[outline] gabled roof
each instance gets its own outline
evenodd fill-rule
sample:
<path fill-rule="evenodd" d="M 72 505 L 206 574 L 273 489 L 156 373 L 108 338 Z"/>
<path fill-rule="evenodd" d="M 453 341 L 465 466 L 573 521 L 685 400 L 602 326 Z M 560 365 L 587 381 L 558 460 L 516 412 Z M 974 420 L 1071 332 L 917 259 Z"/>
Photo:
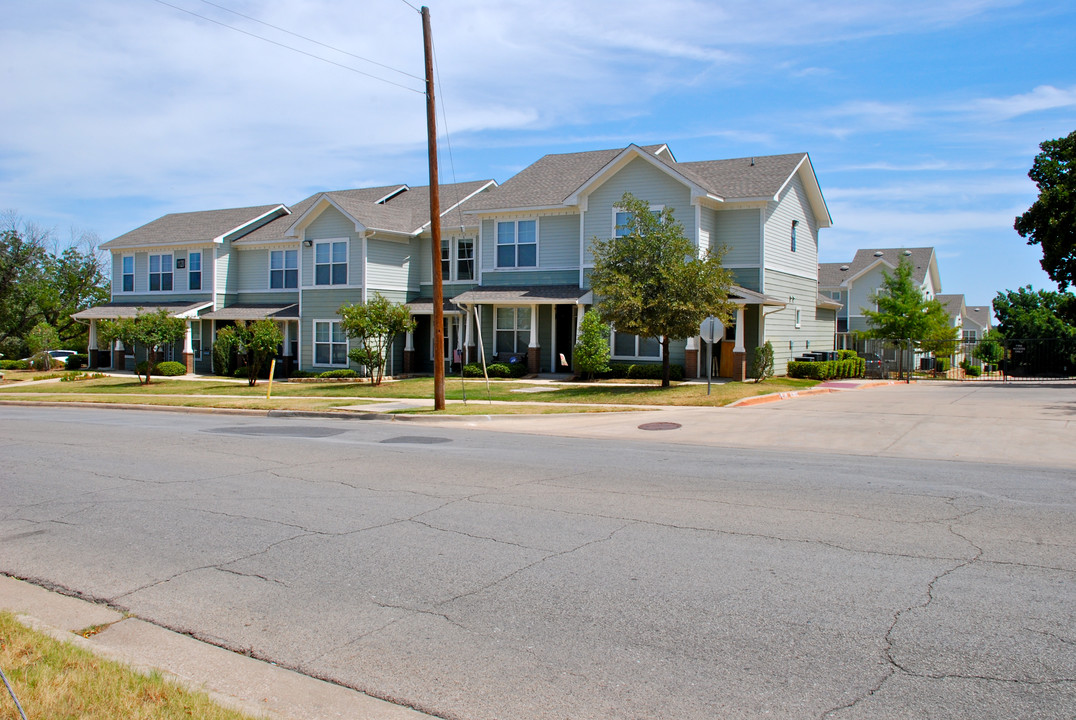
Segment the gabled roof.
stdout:
<path fill-rule="evenodd" d="M 718 201 L 752 201 L 775 200 L 796 173 L 800 173 L 819 224 L 826 228 L 832 223 L 808 155 L 804 153 L 697 162 L 677 162 L 666 145 L 635 146 L 576 153 L 546 155 L 492 191 L 485 194 L 469 207 L 470 212 L 564 207 L 576 204 L 580 196 L 632 156 L 642 157 L 663 168 L 699 193 L 708 195 Z"/>
<path fill-rule="evenodd" d="M 969 320 L 976 325 L 983 328 L 989 328 L 993 327 L 993 318 L 991 306 L 966 306 L 964 316 L 965 320 Z"/>
<path fill-rule="evenodd" d="M 429 224 L 429 186 L 412 187 L 394 185 L 316 193 L 291 207 L 291 215 L 268 224 L 243 237 L 235 244 L 244 245 L 297 241 L 299 227 L 315 218 L 319 212 L 329 206 L 337 209 L 363 228 L 404 235 L 416 235 Z M 458 204 L 467 205 L 475 194 L 496 183 L 492 179 L 440 185 L 441 216 L 451 218 Z"/>
<path fill-rule="evenodd" d="M 286 209 L 282 204 L 205 211 L 168 214 L 103 244 L 101 248 L 110 250 L 128 248 L 168 245 L 191 245 L 200 243 L 221 242 L 224 237 L 235 233 L 275 213 L 286 214 Z"/>
<path fill-rule="evenodd" d="M 849 280 L 853 281 L 878 265 L 884 265 L 888 268 L 896 268 L 903 259 L 907 259 L 911 264 L 913 269 L 912 277 L 919 285 L 924 283 L 928 273 L 932 273 L 936 290 L 942 289 L 933 247 L 913 248 L 859 249 L 850 263 L 819 263 L 819 286 L 823 288 L 834 288 L 845 286 Z"/>
<path fill-rule="evenodd" d="M 835 263 L 818 263 L 818 284 L 820 288 L 838 288 L 848 276 L 850 278 L 850 264 L 845 262 L 839 262 Z"/>
<path fill-rule="evenodd" d="M 963 318 L 965 307 L 963 294 L 938 294 L 934 297 L 942 304 L 950 318 Z"/>

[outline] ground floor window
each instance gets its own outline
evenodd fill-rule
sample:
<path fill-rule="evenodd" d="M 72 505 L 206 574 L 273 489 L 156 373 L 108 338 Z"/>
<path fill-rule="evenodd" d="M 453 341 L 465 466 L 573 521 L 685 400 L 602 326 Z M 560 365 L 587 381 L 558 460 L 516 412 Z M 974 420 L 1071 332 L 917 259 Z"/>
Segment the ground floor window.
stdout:
<path fill-rule="evenodd" d="M 323 365 L 346 366 L 348 362 L 348 345 L 347 338 L 342 329 L 340 321 L 314 321 L 314 365 Z"/>
<path fill-rule="evenodd" d="M 525 353 L 529 345 L 532 319 L 530 307 L 498 307 L 496 311 L 495 353 L 507 352 L 512 353 Z"/>
<path fill-rule="evenodd" d="M 659 338 L 648 338 L 626 333 L 620 333 L 612 331 L 611 347 L 613 356 L 619 358 L 631 358 L 656 359 L 661 357 L 661 347 Z"/>

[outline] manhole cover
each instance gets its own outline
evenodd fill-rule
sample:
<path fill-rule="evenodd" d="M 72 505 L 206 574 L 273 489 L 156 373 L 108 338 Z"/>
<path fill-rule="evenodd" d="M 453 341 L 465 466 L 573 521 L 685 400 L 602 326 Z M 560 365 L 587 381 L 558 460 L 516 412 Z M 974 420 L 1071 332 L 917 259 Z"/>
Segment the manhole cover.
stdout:
<path fill-rule="evenodd" d="M 654 431 L 673 430 L 681 428 L 681 424 L 672 422 L 654 422 L 650 423 L 646 423 L 638 426 L 638 429 L 649 431 Z"/>
<path fill-rule="evenodd" d="M 448 438 L 421 436 L 398 436 L 400 437 L 388 438 L 380 441 L 381 443 L 390 444 L 435 444 L 451 442 L 452 441 Z"/>
<path fill-rule="evenodd" d="M 310 427 L 268 426 L 234 426 L 208 429 L 204 432 L 250 436 L 264 436 L 310 438 L 317 438 L 328 437 L 342 434 L 346 430 L 335 428 L 314 426 Z"/>

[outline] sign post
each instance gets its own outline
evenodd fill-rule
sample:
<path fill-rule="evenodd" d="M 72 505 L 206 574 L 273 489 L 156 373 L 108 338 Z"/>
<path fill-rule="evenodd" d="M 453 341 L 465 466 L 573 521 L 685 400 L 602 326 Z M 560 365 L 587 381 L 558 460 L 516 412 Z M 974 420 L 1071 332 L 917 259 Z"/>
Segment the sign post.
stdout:
<path fill-rule="evenodd" d="M 700 335 L 703 341 L 707 343 L 708 347 L 707 378 L 707 395 L 711 395 L 712 363 L 713 345 L 716 340 L 723 337 L 724 331 L 723 323 L 717 318 L 713 316 L 709 316 L 700 323 Z"/>

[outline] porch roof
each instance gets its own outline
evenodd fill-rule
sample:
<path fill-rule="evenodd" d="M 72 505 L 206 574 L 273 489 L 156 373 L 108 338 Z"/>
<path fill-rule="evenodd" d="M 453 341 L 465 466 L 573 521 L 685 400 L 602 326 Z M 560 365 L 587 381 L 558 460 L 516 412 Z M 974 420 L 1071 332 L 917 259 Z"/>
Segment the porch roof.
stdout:
<path fill-rule="evenodd" d="M 161 309 L 166 310 L 171 317 L 196 318 L 199 311 L 212 306 L 212 302 L 203 301 L 193 302 L 181 302 L 176 303 L 160 304 L 141 302 L 115 302 L 88 308 L 72 314 L 72 318 L 81 321 L 107 319 L 111 320 L 134 317 L 141 312 L 155 312 Z"/>
<path fill-rule="evenodd" d="M 233 321 L 237 320 L 250 321 L 263 319 L 288 320 L 299 318 L 299 307 L 297 303 L 285 304 L 266 304 L 238 303 L 202 315 L 200 319 L 223 320 Z"/>
<path fill-rule="evenodd" d="M 406 306 L 412 315 L 432 315 L 434 310 L 433 302 L 433 298 L 429 297 L 417 298 L 407 303 Z M 447 299 L 443 301 L 443 312 L 447 315 L 460 315 L 464 314 L 462 309 L 451 301 Z"/>
<path fill-rule="evenodd" d="M 551 286 L 480 286 L 453 297 L 452 301 L 458 305 L 485 304 L 508 304 L 527 305 L 550 304 L 591 304 L 594 299 L 590 290 L 573 285 Z"/>
<path fill-rule="evenodd" d="M 736 285 L 732 285 L 729 290 L 729 300 L 735 304 L 740 305 L 760 305 L 785 307 L 787 303 L 775 297 L 756 292 Z"/>

